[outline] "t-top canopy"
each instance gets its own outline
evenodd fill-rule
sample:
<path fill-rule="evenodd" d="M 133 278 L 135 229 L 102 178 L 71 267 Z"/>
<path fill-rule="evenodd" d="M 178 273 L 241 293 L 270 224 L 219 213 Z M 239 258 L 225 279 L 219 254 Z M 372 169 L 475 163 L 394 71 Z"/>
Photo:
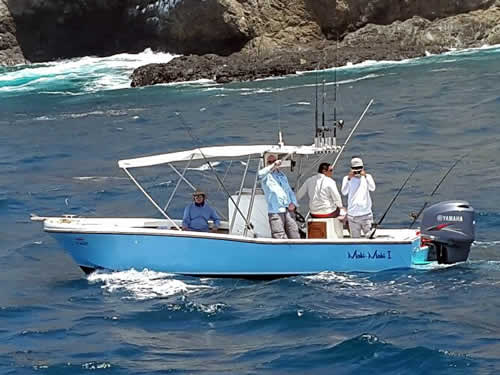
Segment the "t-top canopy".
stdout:
<path fill-rule="evenodd" d="M 118 163 L 119 167 L 125 169 L 129 168 L 144 167 L 176 162 L 183 162 L 191 160 L 226 158 L 231 158 L 255 155 L 261 155 L 266 152 L 270 152 L 280 154 L 287 154 L 289 153 L 303 155 L 311 155 L 328 151 L 332 152 L 334 150 L 327 150 L 323 148 L 318 148 L 314 146 L 291 146 L 269 145 L 232 145 L 228 146 L 218 146 L 198 148 L 190 150 L 163 154 L 149 156 L 131 159 L 120 160 Z"/>

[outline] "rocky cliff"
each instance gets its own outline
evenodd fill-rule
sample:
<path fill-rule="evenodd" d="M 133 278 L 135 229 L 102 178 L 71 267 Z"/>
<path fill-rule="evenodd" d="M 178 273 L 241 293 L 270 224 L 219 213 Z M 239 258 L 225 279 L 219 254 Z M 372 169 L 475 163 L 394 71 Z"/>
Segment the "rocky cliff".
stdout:
<path fill-rule="evenodd" d="M 167 80 L 180 80 L 199 77 L 216 77 L 220 82 L 235 79 L 249 79 L 268 74 L 285 74 L 301 67 L 305 70 L 320 64 L 331 64 L 335 40 L 340 40 L 343 60 L 356 61 L 383 56 L 397 58 L 419 56 L 427 51 L 436 52 L 452 47 L 463 48 L 488 43 L 498 43 L 500 19 L 496 5 L 500 5 L 500 0 L 445 0 L 433 1 L 411 0 L 113 0 L 0 0 L 0 64 L 7 65 L 22 63 L 25 59 L 34 62 L 88 55 L 107 55 L 122 52 L 137 52 L 149 48 L 187 55 L 173 61 L 168 67 L 154 66 L 134 73 L 134 86 Z"/>
<path fill-rule="evenodd" d="M 0 0 L 0 65 L 9 65 L 22 64 L 26 62 L 16 37 L 17 34 L 14 20 L 7 6 L 6 0 Z"/>

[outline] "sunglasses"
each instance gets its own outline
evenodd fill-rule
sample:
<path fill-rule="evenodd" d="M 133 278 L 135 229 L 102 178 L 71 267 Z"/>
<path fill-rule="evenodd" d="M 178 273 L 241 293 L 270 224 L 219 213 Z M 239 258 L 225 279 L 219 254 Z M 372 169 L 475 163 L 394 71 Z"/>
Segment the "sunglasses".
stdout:
<path fill-rule="evenodd" d="M 197 198 L 204 198 L 204 195 L 195 195 L 192 197 Z"/>

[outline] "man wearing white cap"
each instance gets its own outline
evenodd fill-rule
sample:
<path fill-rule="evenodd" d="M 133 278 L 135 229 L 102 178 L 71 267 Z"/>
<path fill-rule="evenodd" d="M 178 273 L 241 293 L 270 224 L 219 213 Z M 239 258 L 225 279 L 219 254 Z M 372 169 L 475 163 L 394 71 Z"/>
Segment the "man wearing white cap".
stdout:
<path fill-rule="evenodd" d="M 354 157 L 351 161 L 351 170 L 348 175 L 344 177 L 341 190 L 342 194 L 348 196 L 347 216 L 351 235 L 352 238 L 359 238 L 366 235 L 371 229 L 373 221 L 372 202 L 370 195 L 370 191 L 375 191 L 376 186 L 373 177 L 365 171 L 362 159 L 358 157 Z"/>

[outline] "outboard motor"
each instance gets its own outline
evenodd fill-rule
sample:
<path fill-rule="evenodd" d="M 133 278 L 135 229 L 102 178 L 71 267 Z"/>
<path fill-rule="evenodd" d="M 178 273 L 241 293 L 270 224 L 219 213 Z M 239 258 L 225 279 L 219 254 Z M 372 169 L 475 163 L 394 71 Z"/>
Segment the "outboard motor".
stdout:
<path fill-rule="evenodd" d="M 450 264 L 467 260 L 470 251 L 471 245 L 475 238 L 475 228 L 474 209 L 465 201 L 445 201 L 433 205 L 424 210 L 421 227 L 422 243 L 429 246 L 429 261 L 437 260 L 441 264 Z"/>

